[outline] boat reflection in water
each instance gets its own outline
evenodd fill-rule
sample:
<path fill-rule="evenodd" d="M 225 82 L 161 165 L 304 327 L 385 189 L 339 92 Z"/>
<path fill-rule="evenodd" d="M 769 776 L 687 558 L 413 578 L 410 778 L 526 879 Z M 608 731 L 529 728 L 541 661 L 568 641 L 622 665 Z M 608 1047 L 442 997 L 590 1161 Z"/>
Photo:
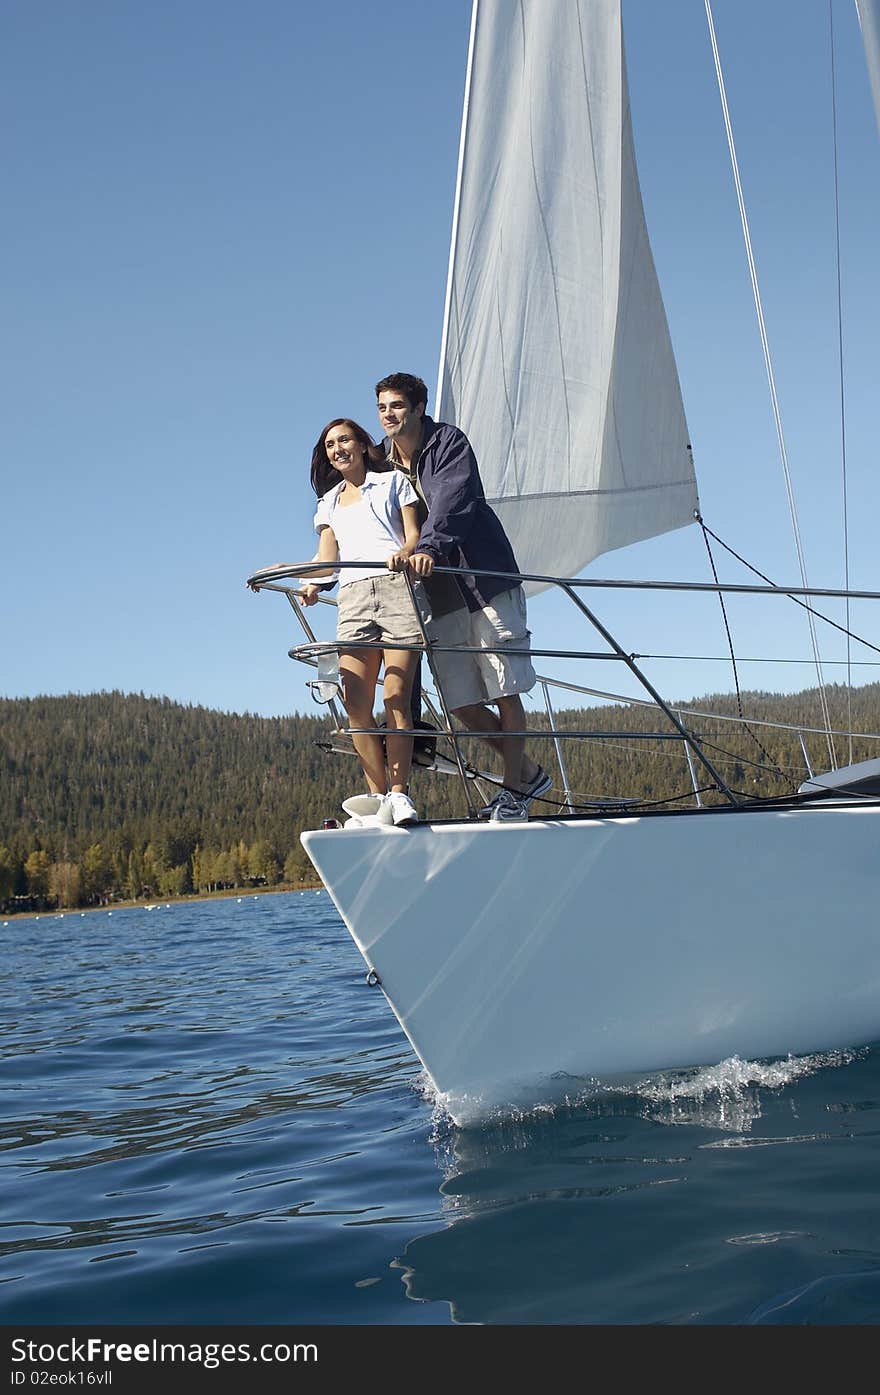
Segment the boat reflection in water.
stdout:
<path fill-rule="evenodd" d="M 871 1139 L 879 1124 L 880 1054 L 876 1048 L 765 1064 L 730 1060 L 710 1070 L 651 1078 L 634 1091 L 605 1093 L 571 1108 L 535 1112 L 475 1130 L 456 1130 L 438 1113 L 434 1141 L 448 1225 L 411 1241 L 397 1261 L 409 1299 L 449 1303 L 453 1321 L 462 1323 L 675 1324 L 877 1321 L 880 1279 L 866 1270 L 864 1191 L 872 1172 Z"/>

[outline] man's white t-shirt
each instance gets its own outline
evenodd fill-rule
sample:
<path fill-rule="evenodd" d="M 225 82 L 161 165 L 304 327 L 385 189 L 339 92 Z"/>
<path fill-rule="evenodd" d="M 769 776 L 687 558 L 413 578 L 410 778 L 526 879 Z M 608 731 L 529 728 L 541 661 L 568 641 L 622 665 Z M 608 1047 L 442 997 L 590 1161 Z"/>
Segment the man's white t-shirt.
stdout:
<path fill-rule="evenodd" d="M 335 486 L 320 499 L 314 521 L 317 533 L 329 526 L 336 537 L 340 560 L 348 562 L 382 562 L 398 550 L 405 542 L 401 512 L 403 505 L 418 503 L 418 495 L 403 473 L 397 469 L 385 472 L 368 471 L 361 487 L 361 499 L 353 504 L 341 507 L 337 501 L 345 482 Z M 355 581 L 384 574 L 388 570 L 382 566 L 368 566 L 363 568 L 346 568 L 339 573 L 340 586 L 351 584 Z"/>

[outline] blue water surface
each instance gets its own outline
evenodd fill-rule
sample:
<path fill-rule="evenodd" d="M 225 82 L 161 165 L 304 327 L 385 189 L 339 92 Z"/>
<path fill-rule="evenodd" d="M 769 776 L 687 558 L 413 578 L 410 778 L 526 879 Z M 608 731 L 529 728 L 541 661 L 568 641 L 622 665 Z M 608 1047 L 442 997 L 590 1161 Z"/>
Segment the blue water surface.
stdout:
<path fill-rule="evenodd" d="M 457 1130 L 430 1101 L 416 1059 L 325 893 L 307 892 L 13 920 L 4 925 L 0 1059 L 0 1320 L 6 1323 L 529 1324 L 872 1324 L 880 1320 L 880 1047 L 772 1063 L 733 1060 L 552 1109 Z"/>

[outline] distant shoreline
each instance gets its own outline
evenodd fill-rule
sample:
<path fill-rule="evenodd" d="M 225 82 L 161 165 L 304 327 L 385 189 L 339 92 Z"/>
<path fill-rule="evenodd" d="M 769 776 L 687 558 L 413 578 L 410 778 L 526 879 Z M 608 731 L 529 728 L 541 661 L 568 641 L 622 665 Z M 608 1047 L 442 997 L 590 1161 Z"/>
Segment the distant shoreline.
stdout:
<path fill-rule="evenodd" d="M 255 897 L 274 894 L 323 889 L 323 883 L 318 880 L 296 884 L 286 883 L 268 887 L 244 887 L 226 889 L 210 892 L 179 895 L 167 900 L 163 897 L 116 901 L 106 905 L 83 907 L 66 907 L 50 910 L 34 911 L 28 910 L 4 912 L 1 919 L 4 924 L 14 920 L 44 918 L 56 919 L 111 912 L 117 910 L 163 906 L 167 907 L 199 901 L 210 901 L 216 899 Z"/>

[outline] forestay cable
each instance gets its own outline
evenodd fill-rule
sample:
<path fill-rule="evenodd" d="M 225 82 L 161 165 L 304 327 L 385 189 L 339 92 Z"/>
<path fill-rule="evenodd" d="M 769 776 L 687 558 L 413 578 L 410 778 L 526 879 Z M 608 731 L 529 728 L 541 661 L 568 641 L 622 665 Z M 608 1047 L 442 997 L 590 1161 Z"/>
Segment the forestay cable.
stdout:
<path fill-rule="evenodd" d="M 845 393 L 841 272 L 837 108 L 837 94 L 833 8 L 833 0 L 829 0 L 830 60 L 832 123 L 833 137 L 833 169 L 836 247 L 836 279 L 841 448 L 844 551 L 844 588 L 849 589 L 848 504 Z M 845 626 L 846 630 L 848 727 L 849 731 L 848 764 L 853 763 L 852 715 L 852 684 L 850 599 L 847 595 L 845 603 Z"/>
<path fill-rule="evenodd" d="M 710 0 L 705 0 L 705 5 L 723 115 L 745 243 L 746 251 L 769 387 L 799 568 L 803 587 L 808 588 L 805 563 L 784 436 L 780 409 L 759 287 L 737 157 Z M 830 715 L 819 653 L 814 618 L 808 614 L 808 621 L 827 745 L 832 768 L 837 766 L 832 736 Z"/>

